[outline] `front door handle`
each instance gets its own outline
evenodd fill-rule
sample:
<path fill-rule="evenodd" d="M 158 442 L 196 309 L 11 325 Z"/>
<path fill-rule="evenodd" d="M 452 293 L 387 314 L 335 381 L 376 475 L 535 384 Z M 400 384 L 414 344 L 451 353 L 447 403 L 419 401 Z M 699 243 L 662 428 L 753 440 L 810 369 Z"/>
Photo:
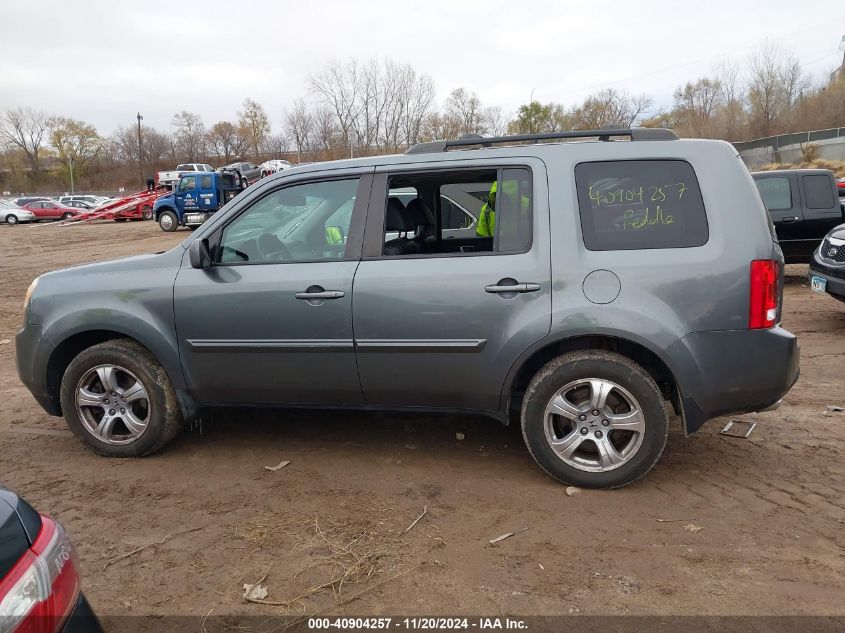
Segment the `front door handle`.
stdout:
<path fill-rule="evenodd" d="M 541 288 L 540 284 L 534 283 L 521 283 L 517 282 L 513 283 L 502 283 L 504 282 L 513 280 L 502 280 L 498 283 L 485 286 L 485 292 L 499 294 L 538 292 Z"/>
<path fill-rule="evenodd" d="M 784 217 L 781 222 L 785 224 L 788 223 L 793 223 L 797 221 L 798 221 L 798 217 Z"/>
<path fill-rule="evenodd" d="M 295 293 L 295 299 L 310 301 L 319 300 L 327 300 L 343 298 L 346 294 L 342 291 L 334 290 L 329 290 L 311 291 L 310 289 L 303 292 Z"/>

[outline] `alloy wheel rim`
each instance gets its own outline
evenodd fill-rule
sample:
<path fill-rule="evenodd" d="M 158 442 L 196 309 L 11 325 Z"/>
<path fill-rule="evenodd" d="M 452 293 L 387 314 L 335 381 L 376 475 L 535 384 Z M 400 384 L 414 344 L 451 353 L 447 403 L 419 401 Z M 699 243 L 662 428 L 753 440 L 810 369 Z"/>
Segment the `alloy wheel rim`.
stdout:
<path fill-rule="evenodd" d="M 148 392 L 141 381 L 130 371 L 118 365 L 104 364 L 92 368 L 84 374 L 77 385 L 75 398 L 77 412 L 85 430 L 97 439 L 110 445 L 125 445 L 136 441 L 147 431 L 151 409 Z"/>
<path fill-rule="evenodd" d="M 163 215 L 160 222 L 163 228 L 167 229 L 171 228 L 171 227 L 173 223 L 172 218 L 168 215 Z"/>
<path fill-rule="evenodd" d="M 570 382 L 555 393 L 549 401 L 544 411 L 544 428 L 547 441 L 559 459 L 571 467 L 588 472 L 607 472 L 617 469 L 630 461 L 641 447 L 645 431 L 645 419 L 640 405 L 631 393 L 613 381 L 596 378 L 586 378 Z"/>

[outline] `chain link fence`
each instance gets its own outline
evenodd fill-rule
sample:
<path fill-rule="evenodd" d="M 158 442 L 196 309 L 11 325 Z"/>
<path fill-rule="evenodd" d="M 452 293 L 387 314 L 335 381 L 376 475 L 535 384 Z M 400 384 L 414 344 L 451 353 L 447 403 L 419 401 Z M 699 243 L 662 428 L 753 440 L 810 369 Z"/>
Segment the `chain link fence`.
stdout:
<path fill-rule="evenodd" d="M 814 148 L 814 156 L 819 159 L 834 160 L 840 161 L 845 159 L 845 127 L 779 135 L 743 142 L 732 143 L 748 166 L 752 168 L 771 163 L 800 163 L 804 157 L 804 150 L 808 144 L 812 144 Z"/>

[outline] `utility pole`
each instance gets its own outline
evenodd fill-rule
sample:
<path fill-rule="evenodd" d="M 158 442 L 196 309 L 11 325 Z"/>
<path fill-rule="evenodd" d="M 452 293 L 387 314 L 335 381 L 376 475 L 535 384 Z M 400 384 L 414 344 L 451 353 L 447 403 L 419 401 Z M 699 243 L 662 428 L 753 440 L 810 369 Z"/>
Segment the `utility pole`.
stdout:
<path fill-rule="evenodd" d="M 143 167 L 142 139 L 141 132 L 141 121 L 143 120 L 143 116 L 139 113 L 137 115 L 137 130 L 138 136 L 139 158 L 139 174 L 142 181 L 144 180 Z"/>
<path fill-rule="evenodd" d="M 71 185 L 71 195 L 75 194 L 74 193 L 74 188 L 73 165 L 73 157 L 71 154 L 69 157 L 70 185 Z"/>
<path fill-rule="evenodd" d="M 843 50 L 843 60 L 839 71 L 841 76 L 845 79 L 845 35 L 843 35 L 841 39 L 840 45 L 840 49 Z"/>

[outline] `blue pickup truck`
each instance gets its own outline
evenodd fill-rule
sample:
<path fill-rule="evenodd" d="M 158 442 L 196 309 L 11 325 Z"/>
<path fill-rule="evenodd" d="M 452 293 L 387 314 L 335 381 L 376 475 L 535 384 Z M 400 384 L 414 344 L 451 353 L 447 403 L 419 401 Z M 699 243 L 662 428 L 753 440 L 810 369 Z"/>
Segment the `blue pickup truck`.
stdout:
<path fill-rule="evenodd" d="M 153 211 L 155 219 L 163 231 L 172 232 L 180 226 L 186 226 L 191 229 L 195 228 L 205 222 L 209 217 L 237 195 L 243 188 L 238 174 L 232 170 L 206 173 L 187 173 L 181 175 L 171 194 L 160 198 L 154 204 Z"/>

